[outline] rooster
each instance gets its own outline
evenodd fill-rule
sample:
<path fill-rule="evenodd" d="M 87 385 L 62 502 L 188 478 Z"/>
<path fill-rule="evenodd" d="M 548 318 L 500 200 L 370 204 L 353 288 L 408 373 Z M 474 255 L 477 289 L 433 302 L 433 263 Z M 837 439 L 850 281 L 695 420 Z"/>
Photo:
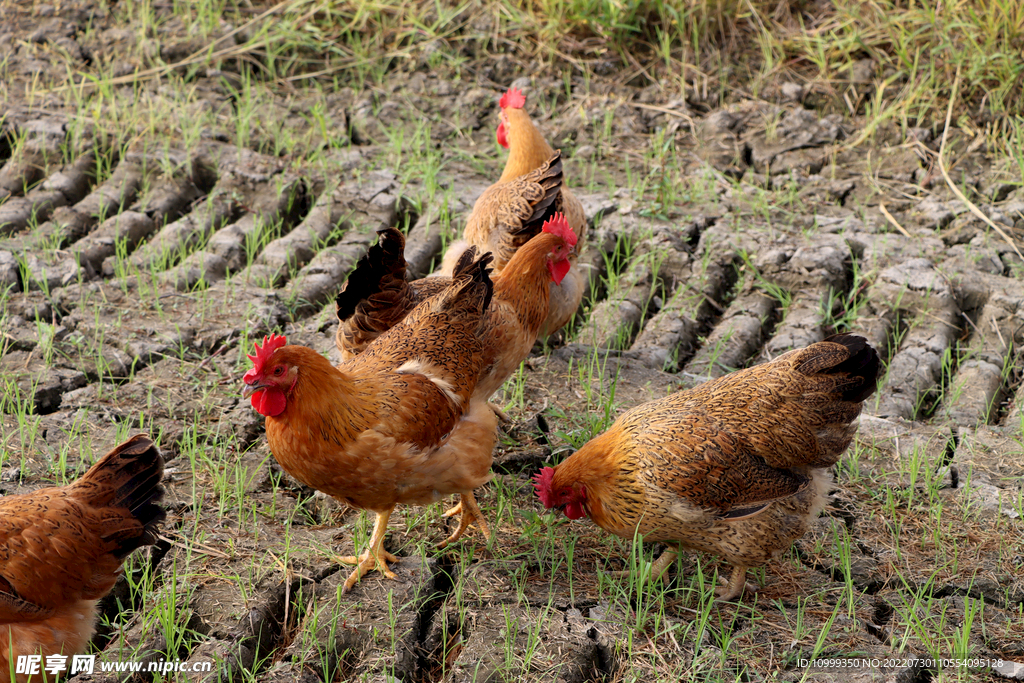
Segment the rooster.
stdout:
<path fill-rule="evenodd" d="M 462 253 L 471 245 L 495 254 L 494 272 L 496 276 L 502 273 L 514 250 L 537 232 L 540 224 L 536 219 L 542 206 L 534 181 L 538 173 L 544 173 L 557 161 L 561 172 L 560 153 L 552 149 L 523 108 L 526 102 L 525 96 L 517 88 L 510 88 L 499 100 L 500 114 L 496 136 L 499 143 L 510 151 L 504 170 L 497 182 L 486 189 L 476 202 L 466 223 L 463 238 L 450 246 L 443 259 L 441 274 L 451 274 Z M 586 282 L 581 269 L 573 268 L 559 285 L 551 284 L 550 309 L 540 331 L 542 338 L 552 334 L 569 322 L 582 300 Z M 563 178 L 556 200 L 538 217 L 545 218 L 556 212 L 563 212 L 580 243 L 580 251 L 585 243 L 587 224 L 582 204 L 565 184 Z M 570 261 L 575 266 L 576 255 Z"/>
<path fill-rule="evenodd" d="M 744 591 L 747 568 L 763 565 L 801 537 L 826 503 L 831 478 L 828 470 L 852 442 L 863 401 L 875 391 L 879 364 L 878 354 L 860 336 L 836 335 L 821 342 L 783 354 L 771 362 L 729 374 L 688 390 L 625 411 L 607 431 L 596 437 L 555 468 L 544 468 L 535 477 L 535 489 L 544 507 L 560 509 L 572 520 L 588 516 L 604 530 L 628 539 L 639 533 L 646 542 L 662 542 L 722 556 L 734 568 L 726 586 L 716 591 L 721 601 L 733 600 Z M 678 551 L 670 548 L 653 563 L 651 577 L 659 577 L 675 559 Z"/>
<path fill-rule="evenodd" d="M 557 214 L 542 224 L 540 232 L 514 253 L 500 276 L 494 280 L 493 300 L 485 316 L 486 364 L 475 394 L 488 401 L 528 355 L 548 314 L 551 284 L 558 285 L 571 273 L 577 237 L 563 214 Z M 452 282 L 441 275 L 408 282 L 405 278 L 404 241 L 399 231 L 390 227 L 382 232 L 379 244 L 371 247 L 350 276 L 345 289 L 337 298 L 337 309 L 340 320 L 336 340 L 342 358 L 351 358 L 365 349 L 370 342 L 397 322 L 403 319 L 418 302 Z M 477 249 L 471 246 L 464 254 L 456 273 L 464 272 Z M 491 406 L 504 421 L 509 420 L 497 407 Z"/>
<path fill-rule="evenodd" d="M 389 517 L 397 504 L 429 504 L 451 494 L 461 494 L 459 527 L 441 546 L 460 539 L 470 523 L 476 521 L 487 539 L 491 536 L 472 491 L 489 480 L 497 418 L 486 402 L 473 397 L 485 363 L 484 318 L 493 290 L 484 256 L 438 295 L 426 300 L 354 358 L 335 367 L 320 354 L 306 347 L 288 345 L 285 337 L 274 335 L 257 344 L 252 367 L 244 376 L 243 396 L 250 396 L 253 407 L 266 418 L 266 432 L 271 451 L 283 468 L 298 480 L 353 507 L 371 510 L 377 515 L 369 548 L 360 556 L 339 559 L 356 566 L 343 586 L 347 593 L 372 567 L 395 579 L 387 564 L 399 559 L 382 548 Z"/>
<path fill-rule="evenodd" d="M 164 462 L 159 450 L 146 435 L 137 435 L 108 453 L 73 484 L 0 498 L 0 674 L 11 671 L 19 655 L 76 655 L 84 652 L 95 631 L 98 601 L 110 591 L 121 574 L 123 561 L 135 548 L 156 543 L 159 525 L 166 512 L 157 504 L 164 492 L 161 484 Z M 18 683 L 30 680 L 26 673 L 12 677 Z"/>

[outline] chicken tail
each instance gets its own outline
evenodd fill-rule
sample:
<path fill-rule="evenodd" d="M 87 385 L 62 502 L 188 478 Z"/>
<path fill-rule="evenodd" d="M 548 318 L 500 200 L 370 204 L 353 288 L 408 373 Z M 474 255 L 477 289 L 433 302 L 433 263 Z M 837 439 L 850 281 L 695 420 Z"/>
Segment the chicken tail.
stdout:
<path fill-rule="evenodd" d="M 116 447 L 102 458 L 71 486 L 70 495 L 95 508 L 127 509 L 136 523 L 124 525 L 112 523 L 102 536 L 103 540 L 114 545 L 113 555 L 122 560 L 134 550 L 144 545 L 152 545 L 157 541 L 158 526 L 166 516 L 165 510 L 157 504 L 165 494 L 161 482 L 164 469 L 164 461 L 159 449 L 147 435 L 139 434 Z"/>
<path fill-rule="evenodd" d="M 483 295 L 481 310 L 481 314 L 488 309 L 493 296 L 493 282 L 490 277 L 490 266 L 494 259 L 491 253 L 487 252 L 470 263 L 466 266 L 466 270 L 473 285 L 474 291 L 480 292 L 482 289 Z"/>
<path fill-rule="evenodd" d="M 484 313 L 490 304 L 493 294 L 493 283 L 490 277 L 490 265 L 493 260 L 492 254 L 489 251 L 463 267 L 461 275 L 457 276 L 446 290 L 435 297 L 437 305 L 440 309 L 446 309 L 456 314 L 479 316 L 481 325 L 485 324 Z"/>
<path fill-rule="evenodd" d="M 399 290 L 409 285 L 406 279 L 406 262 L 404 258 L 405 237 L 398 229 L 390 227 L 379 231 L 379 242 L 368 249 L 367 253 L 359 259 L 356 266 L 347 279 L 346 285 L 336 297 L 337 316 L 342 323 L 353 316 L 360 304 L 386 289 Z"/>
<path fill-rule="evenodd" d="M 528 203 L 533 212 L 515 228 L 507 226 L 501 233 L 497 249 L 499 262 L 503 264 L 508 262 L 519 248 L 540 232 L 545 221 L 561 210 L 561 193 L 564 177 L 560 151 L 556 151 L 552 157 L 543 165 L 525 176 L 522 186 L 522 196 L 516 197 L 516 202 Z"/>
<path fill-rule="evenodd" d="M 545 221 L 552 217 L 560 207 L 559 200 L 564 179 L 563 164 L 559 149 L 550 160 L 540 170 L 540 176 L 538 180 L 544 192 L 543 196 L 533 205 L 534 211 L 524 225 L 524 229 L 534 235 L 539 231 Z"/>
<path fill-rule="evenodd" d="M 825 375 L 831 377 L 835 383 L 832 391 L 838 393 L 842 401 L 853 403 L 861 403 L 876 391 L 880 360 L 875 349 L 868 344 L 865 338 L 847 334 L 837 334 L 827 338 L 821 343 L 809 346 L 795 364 L 795 369 L 806 375 Z"/>
<path fill-rule="evenodd" d="M 458 278 L 465 274 L 470 273 L 471 269 L 477 265 L 478 251 L 476 246 L 470 245 L 459 257 L 452 270 L 452 279 Z"/>
<path fill-rule="evenodd" d="M 370 343 L 401 320 L 414 308 L 421 298 L 408 280 L 404 255 L 405 237 L 397 228 L 387 228 L 379 231 L 379 242 L 368 249 L 349 276 L 344 289 L 336 296 L 336 306 L 339 325 L 336 336 L 336 345 L 344 361 L 358 354 Z"/>
<path fill-rule="evenodd" d="M 813 433 L 814 448 L 792 448 L 800 441 L 792 438 L 788 444 L 778 443 L 772 455 L 765 459 L 774 467 L 791 467 L 799 465 L 814 467 L 827 467 L 834 464 L 851 443 L 856 432 L 856 420 L 862 409 L 863 403 L 876 389 L 880 363 L 877 352 L 862 337 L 845 334 L 831 336 L 798 352 L 792 366 L 797 373 L 793 387 L 800 392 L 793 407 L 800 406 L 794 416 Z"/>

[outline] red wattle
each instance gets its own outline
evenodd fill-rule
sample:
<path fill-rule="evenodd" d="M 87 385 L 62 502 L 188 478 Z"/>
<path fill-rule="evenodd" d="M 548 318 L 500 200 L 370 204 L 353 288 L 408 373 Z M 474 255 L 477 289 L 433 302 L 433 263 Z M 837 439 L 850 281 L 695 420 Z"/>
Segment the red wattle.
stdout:
<path fill-rule="evenodd" d="M 266 388 L 258 391 L 251 396 L 251 404 L 256 411 L 262 415 L 269 417 L 280 415 L 286 409 L 286 399 L 285 395 L 281 390 L 274 388 Z"/>
<path fill-rule="evenodd" d="M 570 264 L 568 260 L 563 260 L 555 262 L 549 262 L 549 269 L 552 279 L 556 285 L 560 285 L 563 279 L 570 269 Z"/>
<path fill-rule="evenodd" d="M 564 509 L 564 512 L 567 517 L 572 520 L 577 520 L 585 516 L 586 513 L 582 502 L 574 501 L 567 504 Z"/>
<path fill-rule="evenodd" d="M 507 149 L 509 148 L 507 133 L 504 122 L 500 122 L 496 134 L 497 142 L 503 147 Z"/>

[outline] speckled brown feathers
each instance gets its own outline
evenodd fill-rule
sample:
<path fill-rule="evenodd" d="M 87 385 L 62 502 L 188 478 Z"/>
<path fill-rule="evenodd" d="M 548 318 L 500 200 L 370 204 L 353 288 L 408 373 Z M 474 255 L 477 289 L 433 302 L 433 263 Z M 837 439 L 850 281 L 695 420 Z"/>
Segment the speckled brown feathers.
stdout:
<path fill-rule="evenodd" d="M 552 282 L 547 265 L 554 249 L 569 249 L 563 237 L 542 231 L 515 253 L 500 276 L 495 280 L 494 301 L 486 317 L 485 355 L 488 364 L 481 378 L 477 393 L 486 399 L 492 396 L 528 356 L 548 315 Z"/>
<path fill-rule="evenodd" d="M 495 255 L 494 270 L 501 273 L 516 250 L 540 232 L 543 222 L 562 208 L 561 193 L 563 179 L 563 169 L 560 153 L 556 153 L 551 158 L 532 171 L 505 183 L 491 186 L 480 199 L 489 202 L 493 209 L 479 216 L 488 220 L 468 220 L 464 237 L 470 244 Z"/>
<path fill-rule="evenodd" d="M 159 525 L 165 514 L 157 502 L 162 496 L 163 458 L 149 437 L 139 434 L 108 453 L 77 481 L 70 485 L 0 498 L 0 673 L 10 670 L 7 657 L 13 647 L 14 654 L 76 654 L 83 651 L 95 628 L 96 602 L 110 590 L 120 575 L 122 561 L 136 548 L 155 543 Z"/>
<path fill-rule="evenodd" d="M 437 276 L 408 281 L 404 255 L 405 237 L 397 228 L 388 228 L 380 231 L 378 244 L 371 246 L 347 279 L 345 286 L 336 299 L 336 307 L 339 324 L 336 337 L 336 345 L 343 360 L 348 360 L 362 352 L 372 341 L 403 319 L 420 303 L 443 291 L 477 262 L 477 250 L 473 248 L 465 251 L 455 266 L 452 277 Z M 490 256 L 482 264 L 490 264 Z"/>
<path fill-rule="evenodd" d="M 493 395 L 528 355 L 549 312 L 551 275 L 547 265 L 556 247 L 568 252 L 572 250 L 563 237 L 542 231 L 514 252 L 502 275 L 494 279 L 493 298 L 484 317 L 484 332 L 481 336 L 485 349 L 485 367 L 479 382 L 479 396 L 486 399 Z M 338 304 L 339 316 L 342 312 L 355 311 L 348 319 L 340 322 L 336 340 L 344 360 L 349 361 L 366 349 L 374 347 L 366 339 L 371 335 L 365 330 L 374 329 L 373 338 L 403 320 L 412 309 L 409 305 L 420 295 L 413 290 L 420 282 L 451 283 L 452 279 L 442 276 L 434 276 L 410 283 L 388 284 L 394 295 L 385 296 L 373 294 L 355 304 L 339 295 Z M 366 272 L 372 268 L 397 274 L 387 282 L 396 283 L 404 270 L 374 264 L 401 260 L 404 265 L 400 239 L 394 239 L 385 231 L 388 243 L 399 251 L 388 248 L 389 255 L 385 260 L 378 254 L 369 254 L 362 259 L 351 277 L 355 277 L 362 267 Z M 464 253 L 456 270 L 457 277 L 490 264 L 490 253 L 474 260 L 475 247 L 471 247 Z M 357 280 L 353 291 L 362 291 L 361 281 L 372 280 L 363 272 Z M 361 313 L 366 317 L 362 322 L 354 323 Z M 426 308 L 418 315 L 426 315 Z"/>
<path fill-rule="evenodd" d="M 826 468 L 835 463 L 852 441 L 863 402 L 875 389 L 880 360 L 863 338 L 838 334 L 825 341 L 787 353 L 770 362 L 730 374 L 685 391 L 635 407 L 622 415 L 606 432 L 592 440 L 554 470 L 550 487 L 554 493 L 584 489 L 586 513 L 602 528 L 630 539 L 638 529 L 646 541 L 677 541 L 681 547 L 720 554 L 736 569 L 723 597 L 732 598 L 740 594 L 746 567 L 763 564 L 804 534 L 810 522 L 823 508 L 830 478 Z"/>

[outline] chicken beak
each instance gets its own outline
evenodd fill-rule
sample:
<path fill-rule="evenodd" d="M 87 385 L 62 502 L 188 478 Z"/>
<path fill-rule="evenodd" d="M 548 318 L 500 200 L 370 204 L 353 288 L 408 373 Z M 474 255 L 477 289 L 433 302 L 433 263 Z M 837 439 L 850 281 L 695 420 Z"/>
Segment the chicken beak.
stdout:
<path fill-rule="evenodd" d="M 259 390 L 265 388 L 258 383 L 252 384 L 244 384 L 241 393 L 242 399 L 247 398 Z"/>

